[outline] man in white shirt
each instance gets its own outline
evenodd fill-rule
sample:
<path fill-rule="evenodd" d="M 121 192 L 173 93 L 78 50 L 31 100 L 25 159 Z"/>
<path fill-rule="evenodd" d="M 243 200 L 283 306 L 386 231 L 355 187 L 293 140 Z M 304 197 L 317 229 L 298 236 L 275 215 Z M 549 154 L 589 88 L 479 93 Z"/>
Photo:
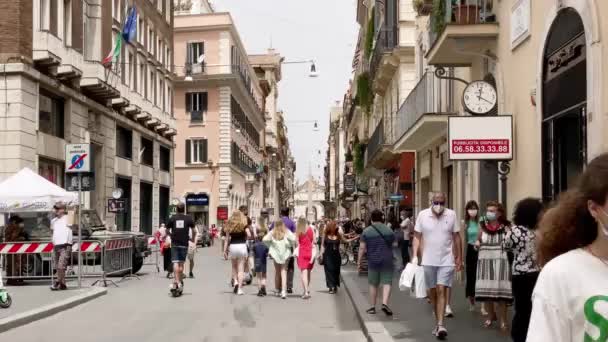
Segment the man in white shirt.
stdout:
<path fill-rule="evenodd" d="M 71 255 L 71 248 L 73 241 L 73 235 L 72 230 L 68 225 L 67 217 L 65 214 L 66 207 L 64 203 L 59 202 L 54 205 L 55 215 L 51 222 L 52 236 L 52 240 L 54 247 L 54 261 L 57 272 L 57 280 L 51 287 L 52 291 L 61 290 L 66 290 L 67 286 L 65 282 L 65 277 L 66 271 Z"/>
<path fill-rule="evenodd" d="M 413 245 L 413 258 L 412 263 L 417 264 L 418 260 L 417 256 L 420 246 L 421 238 L 424 244 L 422 248 L 422 266 L 424 267 L 425 281 L 427 287 L 430 291 L 430 297 L 435 313 L 437 325 L 432 333 L 440 340 L 447 338 L 447 330 L 443 324 L 447 300 L 447 289 L 451 288 L 455 269 L 459 271 L 462 265 L 461 250 L 461 242 L 459 232 L 460 228 L 454 211 L 446 208 L 446 197 L 444 193 L 434 192 L 431 203 L 431 207 L 420 212 L 416 221 Z"/>
<path fill-rule="evenodd" d="M 406 213 L 405 211 L 401 213 L 401 220 L 400 226 L 403 236 L 403 241 L 400 242 L 400 248 L 403 265 L 404 269 L 410 261 L 410 236 L 412 224 L 411 219 L 411 213 Z"/>

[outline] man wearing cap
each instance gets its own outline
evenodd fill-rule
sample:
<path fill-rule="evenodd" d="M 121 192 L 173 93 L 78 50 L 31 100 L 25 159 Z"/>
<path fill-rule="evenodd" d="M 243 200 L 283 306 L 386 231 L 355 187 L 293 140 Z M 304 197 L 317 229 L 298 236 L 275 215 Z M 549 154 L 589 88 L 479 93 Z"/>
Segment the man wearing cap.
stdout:
<path fill-rule="evenodd" d="M 65 282 L 65 277 L 66 271 L 71 255 L 71 249 L 73 241 L 73 234 L 72 230 L 68 225 L 68 221 L 65 212 L 66 207 L 64 203 L 59 202 L 54 205 L 55 217 L 51 220 L 52 240 L 54 247 L 54 261 L 57 272 L 57 280 L 51 287 L 52 291 L 61 290 L 66 290 L 67 286 Z"/>

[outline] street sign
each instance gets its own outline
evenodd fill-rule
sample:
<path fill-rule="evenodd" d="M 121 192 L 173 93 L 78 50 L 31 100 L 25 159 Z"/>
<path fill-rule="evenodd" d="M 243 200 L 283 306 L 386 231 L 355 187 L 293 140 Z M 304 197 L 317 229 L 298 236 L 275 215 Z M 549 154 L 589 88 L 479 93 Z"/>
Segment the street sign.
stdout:
<path fill-rule="evenodd" d="M 403 200 L 404 198 L 405 197 L 401 194 L 394 194 L 389 197 L 390 202 L 391 201 L 395 201 L 398 202 Z"/>
<path fill-rule="evenodd" d="M 95 179 L 94 172 L 88 172 L 80 174 L 81 191 L 95 191 Z M 79 186 L 79 178 L 77 173 L 66 173 L 66 183 L 65 181 L 67 191 L 78 191 L 79 189 L 78 184 Z"/>
<path fill-rule="evenodd" d="M 65 148 L 65 173 L 73 173 L 90 172 L 91 164 L 90 144 L 68 144 Z"/>
<path fill-rule="evenodd" d="M 119 199 L 109 198 L 107 204 L 108 212 L 111 213 L 115 213 L 122 212 L 126 211 L 126 200 L 124 199 Z"/>
<path fill-rule="evenodd" d="M 450 116 L 448 120 L 448 142 L 449 160 L 513 160 L 513 118 L 509 115 L 499 115 L 497 116 Z"/>

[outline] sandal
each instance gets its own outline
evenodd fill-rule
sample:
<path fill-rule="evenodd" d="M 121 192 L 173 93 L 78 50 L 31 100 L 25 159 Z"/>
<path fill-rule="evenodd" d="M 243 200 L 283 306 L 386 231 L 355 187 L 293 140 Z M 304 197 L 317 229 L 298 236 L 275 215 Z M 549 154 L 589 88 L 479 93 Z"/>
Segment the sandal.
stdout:
<path fill-rule="evenodd" d="M 373 307 L 367 310 L 366 311 L 367 314 L 376 314 L 376 310 L 375 307 Z"/>
<path fill-rule="evenodd" d="M 386 305 L 384 303 L 382 306 L 382 311 L 388 316 L 392 316 L 393 314 L 392 310 Z"/>

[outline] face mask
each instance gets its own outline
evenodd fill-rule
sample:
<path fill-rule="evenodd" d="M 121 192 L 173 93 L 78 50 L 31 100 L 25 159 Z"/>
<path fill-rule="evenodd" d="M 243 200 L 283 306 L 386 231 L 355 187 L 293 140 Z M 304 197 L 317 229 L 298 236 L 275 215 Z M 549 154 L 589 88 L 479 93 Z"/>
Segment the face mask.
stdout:
<path fill-rule="evenodd" d="M 492 212 L 487 212 L 486 214 L 486 218 L 490 221 L 495 221 L 497 217 L 496 218 L 496 213 Z"/>
<path fill-rule="evenodd" d="M 433 204 L 432 209 L 435 213 L 440 214 L 444 211 L 444 205 L 441 205 L 437 204 L 439 205 L 434 205 Z"/>
<path fill-rule="evenodd" d="M 478 213 L 478 210 L 473 209 L 469 209 L 471 210 L 468 210 L 468 215 L 471 217 L 476 217 Z"/>

